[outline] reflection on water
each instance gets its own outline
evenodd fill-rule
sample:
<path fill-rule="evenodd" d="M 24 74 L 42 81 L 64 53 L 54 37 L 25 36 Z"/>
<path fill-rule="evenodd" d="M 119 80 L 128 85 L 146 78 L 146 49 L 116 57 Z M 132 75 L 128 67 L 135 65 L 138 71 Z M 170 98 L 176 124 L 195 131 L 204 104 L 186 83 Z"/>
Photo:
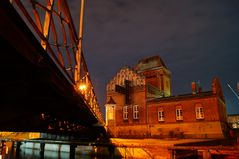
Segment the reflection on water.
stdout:
<path fill-rule="evenodd" d="M 16 155 L 16 153 L 11 153 L 0 155 L 0 159 L 44 159 L 69 159 L 70 154 L 66 152 L 61 152 L 49 151 L 45 151 L 44 153 L 44 157 L 41 156 L 39 150 L 27 149 L 21 149 L 21 153 L 20 151 L 19 155 Z M 75 157 L 75 159 L 79 159 L 77 158 L 84 159 L 97 159 L 97 157 L 93 157 L 89 155 L 84 155 L 76 154 Z"/>
<path fill-rule="evenodd" d="M 0 143 L 0 159 L 69 159 L 70 157 L 70 153 L 68 152 L 49 151 L 44 151 L 44 153 L 43 155 L 39 149 L 23 148 L 22 147 L 18 153 L 17 154 L 16 145 L 13 144 L 15 143 L 9 142 L 7 142 L 3 144 L 3 147 Z M 95 159 L 108 158 L 106 157 L 99 157 L 93 156 L 89 154 L 85 153 L 76 153 L 74 158 L 77 159 Z"/>

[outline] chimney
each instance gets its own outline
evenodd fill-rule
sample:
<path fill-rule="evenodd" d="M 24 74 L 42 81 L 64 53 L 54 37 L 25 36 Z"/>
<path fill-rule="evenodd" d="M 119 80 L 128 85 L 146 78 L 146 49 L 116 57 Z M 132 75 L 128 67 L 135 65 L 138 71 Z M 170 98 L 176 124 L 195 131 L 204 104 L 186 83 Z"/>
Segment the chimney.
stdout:
<path fill-rule="evenodd" d="M 192 94 L 196 94 L 197 92 L 197 86 L 195 81 L 194 80 L 191 84 L 192 92 Z"/>
<path fill-rule="evenodd" d="M 200 93 L 202 92 L 202 88 L 200 82 L 199 80 L 197 84 L 199 84 L 197 86 L 197 90 L 198 88 L 197 92 Z"/>

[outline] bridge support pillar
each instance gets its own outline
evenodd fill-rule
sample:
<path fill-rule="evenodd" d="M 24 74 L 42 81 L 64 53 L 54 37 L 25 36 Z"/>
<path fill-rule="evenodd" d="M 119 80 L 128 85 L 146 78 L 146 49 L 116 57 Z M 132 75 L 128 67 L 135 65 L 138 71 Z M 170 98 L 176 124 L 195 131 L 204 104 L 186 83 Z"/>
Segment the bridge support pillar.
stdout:
<path fill-rule="evenodd" d="M 20 142 L 22 141 L 16 141 L 16 155 L 18 158 L 20 151 L 20 147 L 22 143 Z"/>
<path fill-rule="evenodd" d="M 43 159 L 44 157 L 44 155 L 45 143 L 41 142 L 40 145 L 40 158 Z"/>
<path fill-rule="evenodd" d="M 114 154 L 115 148 L 113 145 L 111 145 L 108 147 L 109 155 L 110 159 L 113 159 L 114 158 Z"/>
<path fill-rule="evenodd" d="M 70 159 L 75 159 L 75 151 L 76 145 L 75 144 L 71 144 L 70 147 Z"/>
<path fill-rule="evenodd" d="M 3 153 L 4 145 L 4 141 L 2 139 L 0 147 L 0 155 L 4 154 Z"/>

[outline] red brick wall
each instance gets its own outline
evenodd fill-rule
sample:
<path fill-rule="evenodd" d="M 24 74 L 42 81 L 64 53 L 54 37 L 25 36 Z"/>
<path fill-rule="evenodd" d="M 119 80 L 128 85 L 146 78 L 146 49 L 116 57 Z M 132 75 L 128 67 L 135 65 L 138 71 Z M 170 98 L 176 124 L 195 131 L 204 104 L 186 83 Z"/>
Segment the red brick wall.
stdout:
<path fill-rule="evenodd" d="M 128 137 L 132 138 L 147 137 L 171 137 L 172 134 L 178 137 L 199 138 L 222 138 L 224 132 L 222 124 L 220 120 L 219 108 L 222 109 L 224 108 L 218 103 L 217 97 L 213 95 L 211 96 L 200 98 L 191 98 L 179 100 L 174 99 L 162 101 L 148 103 L 148 118 L 149 124 L 146 123 L 147 119 L 147 113 L 145 99 L 145 94 L 143 90 L 134 93 L 134 95 L 132 96 L 134 103 L 140 105 L 139 112 L 139 120 L 133 120 L 132 107 L 129 110 L 129 117 L 128 121 L 123 121 L 123 112 L 122 108 L 124 104 L 119 106 L 118 103 L 123 103 L 116 100 L 122 100 L 122 98 L 116 96 L 120 95 L 118 93 L 114 98 L 117 104 L 116 121 L 115 133 L 116 137 Z M 201 103 L 204 109 L 204 119 L 196 120 L 195 107 L 195 103 Z M 179 104 L 182 108 L 183 114 L 183 121 L 176 121 L 176 108 Z M 165 118 L 165 122 L 158 122 L 158 109 L 163 107 Z M 221 114 L 225 116 L 225 112 Z"/>
<path fill-rule="evenodd" d="M 181 106 L 182 108 L 183 118 L 183 122 L 192 122 L 201 120 L 208 121 L 219 121 L 220 117 L 218 108 L 219 106 L 216 97 L 207 97 L 203 98 L 199 98 L 193 99 L 195 98 L 184 100 L 178 101 L 170 100 L 157 102 L 148 104 L 149 112 L 149 123 L 155 124 L 158 123 L 158 108 L 163 108 L 165 117 L 165 121 L 163 122 L 168 123 L 177 122 L 176 117 L 176 106 Z M 204 109 L 204 119 L 196 119 L 195 104 L 197 103 L 201 103 Z"/>
<path fill-rule="evenodd" d="M 113 92 L 107 94 L 108 98 L 110 95 L 116 103 L 116 125 L 124 125 L 141 124 L 145 124 L 146 119 L 145 106 L 146 99 L 145 96 L 145 87 L 143 86 L 139 87 L 135 87 L 132 91 L 134 92 L 131 92 L 131 102 L 134 104 L 129 105 L 128 110 L 128 120 L 124 120 L 123 117 L 123 106 L 125 106 L 124 98 L 125 98 L 123 94 Z M 139 119 L 133 119 L 133 105 L 138 105 L 139 107 Z"/>

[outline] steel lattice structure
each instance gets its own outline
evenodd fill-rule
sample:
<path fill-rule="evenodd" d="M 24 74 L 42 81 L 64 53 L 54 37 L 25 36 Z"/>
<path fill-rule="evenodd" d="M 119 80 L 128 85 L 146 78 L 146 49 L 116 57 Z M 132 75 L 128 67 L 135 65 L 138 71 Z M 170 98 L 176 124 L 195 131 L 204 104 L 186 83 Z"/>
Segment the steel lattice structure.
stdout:
<path fill-rule="evenodd" d="M 31 0 L 24 1 L 18 0 L 9 0 L 15 8 L 28 25 L 28 26 L 39 41 L 41 45 L 49 55 L 56 64 L 61 71 L 65 76 L 74 86 L 78 93 L 84 98 L 86 103 L 89 107 L 100 123 L 104 123 L 104 121 L 99 108 L 96 95 L 94 91 L 93 85 L 88 71 L 86 62 L 83 54 L 82 47 L 82 35 L 84 0 L 81 0 L 80 7 L 80 16 L 79 33 L 77 34 L 67 1 L 65 0 L 47 0 L 43 1 Z"/>

